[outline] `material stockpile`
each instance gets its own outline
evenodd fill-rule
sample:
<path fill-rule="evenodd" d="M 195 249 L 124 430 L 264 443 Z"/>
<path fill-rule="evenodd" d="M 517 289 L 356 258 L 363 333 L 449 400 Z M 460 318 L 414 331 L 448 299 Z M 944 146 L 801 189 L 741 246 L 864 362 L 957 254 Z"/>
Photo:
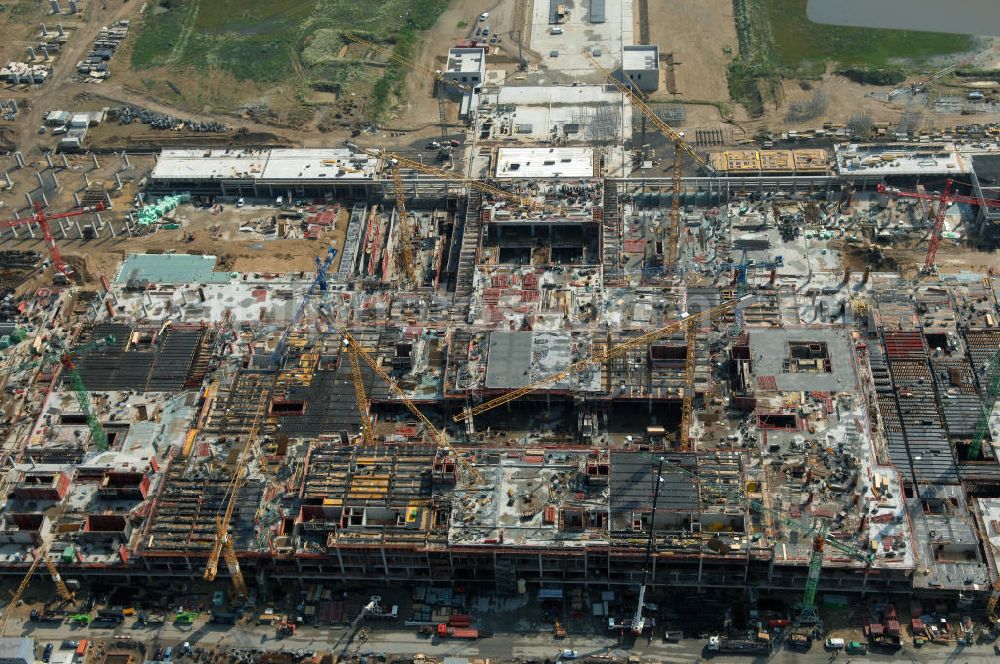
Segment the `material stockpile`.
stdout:
<path fill-rule="evenodd" d="M 134 106 L 128 105 L 120 108 L 110 109 L 109 116 L 113 119 L 117 119 L 120 124 L 127 125 L 137 121 L 147 125 L 154 129 L 169 130 L 187 129 L 198 132 L 212 132 L 221 133 L 230 130 L 227 125 L 217 122 L 203 122 L 179 118 L 169 115 L 152 111 Z"/>
<path fill-rule="evenodd" d="M 103 27 L 100 32 L 91 50 L 84 59 L 77 63 L 77 71 L 80 75 L 93 80 L 104 80 L 109 74 L 107 62 L 114 56 L 118 48 L 128 35 L 130 24 L 129 20 L 120 20 L 113 23 L 111 27 Z"/>
<path fill-rule="evenodd" d="M 190 196 L 186 194 L 166 196 L 157 203 L 143 207 L 138 216 L 137 223 L 142 226 L 154 224 L 168 212 L 173 210 L 182 203 L 190 202 Z"/>

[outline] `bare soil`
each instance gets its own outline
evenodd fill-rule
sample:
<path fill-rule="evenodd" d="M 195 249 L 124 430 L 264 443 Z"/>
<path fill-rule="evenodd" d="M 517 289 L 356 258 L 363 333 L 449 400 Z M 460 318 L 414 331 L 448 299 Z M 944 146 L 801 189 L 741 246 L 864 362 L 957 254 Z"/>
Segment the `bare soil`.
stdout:
<path fill-rule="evenodd" d="M 652 0 L 648 14 L 648 30 L 650 43 L 660 46 L 661 58 L 670 53 L 673 59 L 673 78 L 676 83 L 676 94 L 679 98 L 712 101 L 727 101 L 729 97 L 725 68 L 734 55 L 724 53 L 726 46 L 735 54 L 739 50 L 731 0 Z"/>

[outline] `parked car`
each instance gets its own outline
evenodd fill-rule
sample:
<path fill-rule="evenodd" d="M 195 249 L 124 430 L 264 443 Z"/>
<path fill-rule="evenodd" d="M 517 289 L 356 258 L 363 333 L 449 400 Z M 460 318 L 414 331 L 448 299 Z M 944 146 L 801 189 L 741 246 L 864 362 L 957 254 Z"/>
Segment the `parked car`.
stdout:
<path fill-rule="evenodd" d="M 489 19 L 489 12 L 483 12 L 479 17 L 479 21 L 484 22 Z"/>
<path fill-rule="evenodd" d="M 577 651 L 570 649 L 563 649 L 560 654 L 560 659 L 567 660 L 573 660 L 577 659 L 579 655 Z"/>
<path fill-rule="evenodd" d="M 825 647 L 829 650 L 843 650 L 846 645 L 845 640 L 841 638 L 828 638 L 825 642 Z"/>
<path fill-rule="evenodd" d="M 42 661 L 47 663 L 50 661 L 52 653 L 54 649 L 53 645 L 50 643 L 44 647 L 42 658 Z"/>
<path fill-rule="evenodd" d="M 848 654 L 861 655 L 866 655 L 868 650 L 866 644 L 856 641 L 850 641 L 846 646 L 846 651 Z"/>

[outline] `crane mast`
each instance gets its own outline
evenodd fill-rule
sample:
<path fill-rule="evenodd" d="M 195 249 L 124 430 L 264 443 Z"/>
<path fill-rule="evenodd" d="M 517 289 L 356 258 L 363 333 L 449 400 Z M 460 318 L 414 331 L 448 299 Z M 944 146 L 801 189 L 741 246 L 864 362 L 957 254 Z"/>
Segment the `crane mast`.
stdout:
<path fill-rule="evenodd" d="M 396 255 L 397 269 L 401 270 L 404 276 L 406 287 L 417 285 L 415 275 L 412 241 L 412 230 L 410 224 L 409 214 L 405 207 L 403 186 L 399 166 L 392 168 L 392 178 L 396 201 L 396 205 L 399 224 L 399 248 Z"/>
<path fill-rule="evenodd" d="M 370 406 L 365 389 L 360 366 L 356 352 L 345 339 L 344 344 L 344 349 L 349 359 L 352 371 L 352 377 L 362 430 L 362 438 L 365 444 L 371 446 L 375 444 L 375 440 L 370 413 Z"/>
<path fill-rule="evenodd" d="M 228 499 L 225 514 L 216 516 L 216 537 L 203 574 L 205 580 L 212 581 L 216 578 L 220 556 L 224 556 L 232 581 L 238 595 L 244 598 L 248 596 L 248 590 L 240 568 L 229 531 L 229 527 L 237 502 L 239 492 L 243 484 L 250 453 L 255 444 L 258 431 L 269 396 L 265 391 L 261 396 L 250 430 L 246 438 L 245 445 L 236 462 L 236 467 L 227 490 Z"/>
<path fill-rule="evenodd" d="M 42 232 L 45 244 L 57 274 L 68 281 L 72 278 L 74 272 L 64 260 L 52 234 L 49 222 L 60 219 L 69 218 L 102 211 L 107 209 L 103 202 L 94 206 L 86 207 L 50 215 L 46 214 L 41 204 L 36 202 L 31 216 L 25 219 L 13 219 L 0 224 L 0 228 L 15 228 L 19 226 L 25 226 L 35 223 Z"/>
<path fill-rule="evenodd" d="M 936 255 L 941 241 L 945 218 L 948 207 L 953 203 L 964 203 L 989 208 L 1000 208 L 1000 199 L 989 199 L 972 196 L 957 195 L 952 193 L 953 180 L 949 178 L 946 182 L 943 190 L 940 194 L 906 191 L 880 183 L 876 188 L 878 193 L 904 198 L 937 201 L 938 205 L 924 262 L 920 270 L 921 274 L 932 274 L 936 269 Z"/>

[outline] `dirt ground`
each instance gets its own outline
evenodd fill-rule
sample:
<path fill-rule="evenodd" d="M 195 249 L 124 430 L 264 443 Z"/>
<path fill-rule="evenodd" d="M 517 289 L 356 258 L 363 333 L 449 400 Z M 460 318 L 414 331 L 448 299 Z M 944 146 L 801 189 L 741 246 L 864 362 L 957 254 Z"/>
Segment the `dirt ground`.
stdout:
<path fill-rule="evenodd" d="M 733 56 L 723 51 L 727 46 L 734 54 L 739 50 L 731 0 L 644 0 L 650 4 L 648 15 L 648 31 L 650 43 L 660 46 L 661 58 L 672 53 L 674 63 L 672 67 L 675 84 L 673 91 L 682 99 L 717 101 L 727 101 L 729 97 L 725 68 Z"/>
<path fill-rule="evenodd" d="M 181 227 L 175 230 L 159 230 L 141 237 L 129 237 L 121 234 L 115 238 L 103 237 L 99 240 L 57 239 L 66 261 L 79 270 L 87 288 L 97 288 L 101 274 L 112 280 L 127 253 L 164 253 L 170 251 L 219 256 L 216 269 L 255 273 L 278 272 L 314 272 L 315 258 L 325 253 L 328 246 L 338 248 L 338 256 L 332 267 L 337 269 L 349 219 L 348 211 L 342 208 L 333 227 L 322 234 L 319 240 L 295 239 L 267 239 L 255 233 L 240 232 L 240 227 L 278 213 L 278 209 L 267 207 L 250 207 L 239 209 L 232 205 L 225 205 L 222 214 L 213 215 L 210 210 L 182 204 L 172 215 Z M 32 239 L 24 235 L 18 240 L 4 239 L 4 249 L 46 251 L 41 238 Z M 51 283 L 51 274 L 37 276 L 21 288 L 27 290 Z M 211 226 L 220 226 L 219 238 L 214 240 Z M 194 241 L 185 241 L 188 233 L 194 233 Z"/>

